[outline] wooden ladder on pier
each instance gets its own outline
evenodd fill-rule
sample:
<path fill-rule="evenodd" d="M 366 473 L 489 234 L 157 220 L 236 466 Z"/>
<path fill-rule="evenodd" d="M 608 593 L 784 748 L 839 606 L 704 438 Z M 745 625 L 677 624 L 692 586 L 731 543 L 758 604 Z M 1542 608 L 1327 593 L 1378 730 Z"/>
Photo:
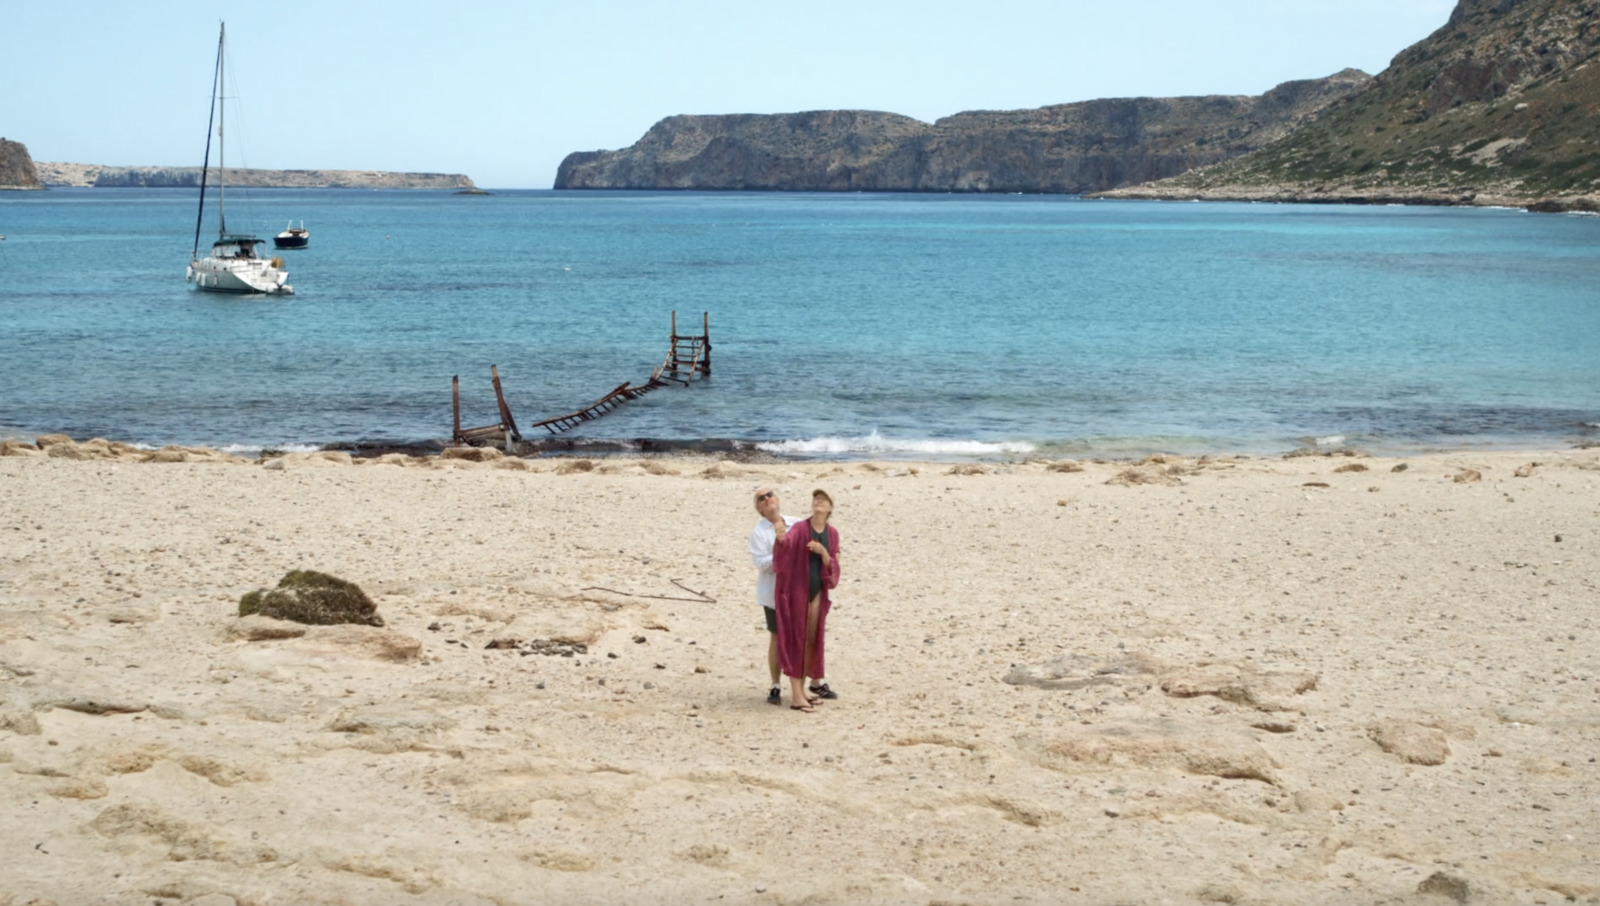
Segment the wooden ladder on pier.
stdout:
<path fill-rule="evenodd" d="M 664 386 L 661 382 L 653 381 L 640 386 L 631 386 L 630 382 L 625 382 L 602 397 L 591 405 L 567 414 L 554 417 L 530 424 L 530 430 L 537 428 L 544 428 L 551 434 L 558 434 L 606 414 L 626 402 L 637 398 Z"/>
<path fill-rule="evenodd" d="M 676 311 L 673 311 L 669 351 L 663 363 L 651 376 L 650 383 L 655 384 L 667 380 L 687 385 L 688 379 L 698 375 L 708 378 L 711 374 L 711 343 L 709 337 L 709 312 L 703 313 L 703 331 L 701 335 L 680 335 L 677 331 Z"/>

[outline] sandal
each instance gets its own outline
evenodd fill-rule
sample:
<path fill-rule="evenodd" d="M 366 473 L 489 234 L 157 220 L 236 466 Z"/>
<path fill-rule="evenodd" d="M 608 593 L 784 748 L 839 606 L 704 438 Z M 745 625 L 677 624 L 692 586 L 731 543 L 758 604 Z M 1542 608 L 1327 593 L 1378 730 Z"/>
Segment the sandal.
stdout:
<path fill-rule="evenodd" d="M 816 708 L 809 703 L 804 705 L 796 704 L 791 704 L 790 707 L 791 710 L 799 711 L 805 713 L 816 713 Z"/>

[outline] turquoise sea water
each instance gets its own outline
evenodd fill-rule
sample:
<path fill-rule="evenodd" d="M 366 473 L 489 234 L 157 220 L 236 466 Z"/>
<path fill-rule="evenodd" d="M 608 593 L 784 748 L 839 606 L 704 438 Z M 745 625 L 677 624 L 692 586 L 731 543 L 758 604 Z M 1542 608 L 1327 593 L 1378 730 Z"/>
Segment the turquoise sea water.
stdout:
<path fill-rule="evenodd" d="M 488 365 L 498 364 L 516 417 L 524 424 L 586 404 L 624 380 L 642 381 L 664 357 L 671 310 L 688 326 L 710 311 L 715 373 L 708 383 L 654 393 L 568 435 L 579 440 L 739 441 L 794 455 L 998 455 L 1289 450 L 1309 438 L 1388 451 L 1444 446 L 1558 446 L 1595 435 L 1600 408 L 1600 218 L 1471 209 L 1112 202 L 1033 196 L 501 192 L 489 198 L 406 191 L 230 191 L 230 225 L 269 238 L 291 218 L 311 228 L 311 249 L 285 253 L 297 296 L 247 298 L 198 293 L 183 281 L 196 215 L 192 191 L 80 189 L 0 196 L 0 437 L 55 431 L 144 442 L 268 447 L 355 442 L 419 443 L 449 437 L 451 375 L 461 374 L 466 425 L 494 422 Z"/>

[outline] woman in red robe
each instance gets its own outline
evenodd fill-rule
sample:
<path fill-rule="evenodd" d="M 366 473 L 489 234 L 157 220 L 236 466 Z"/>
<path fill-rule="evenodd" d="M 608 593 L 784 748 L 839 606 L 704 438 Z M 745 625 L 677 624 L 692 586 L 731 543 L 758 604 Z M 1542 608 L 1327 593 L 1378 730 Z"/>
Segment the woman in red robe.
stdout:
<path fill-rule="evenodd" d="M 820 679 L 826 675 L 824 660 L 825 622 L 830 606 L 829 593 L 839 582 L 839 532 L 828 522 L 834 507 L 831 497 L 819 488 L 813 492 L 811 517 L 794 525 L 774 546 L 773 560 L 776 577 L 775 601 L 778 630 L 776 634 L 780 667 L 791 683 L 793 709 L 808 713 L 814 712 L 819 699 L 806 695 L 806 678 Z"/>

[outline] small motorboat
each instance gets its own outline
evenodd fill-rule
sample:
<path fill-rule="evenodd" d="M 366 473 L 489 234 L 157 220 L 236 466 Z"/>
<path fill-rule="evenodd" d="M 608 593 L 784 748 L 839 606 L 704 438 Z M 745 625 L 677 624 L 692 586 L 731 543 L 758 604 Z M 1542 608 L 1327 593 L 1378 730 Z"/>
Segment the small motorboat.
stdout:
<path fill-rule="evenodd" d="M 277 249 L 302 249 L 308 247 L 309 237 L 309 232 L 304 226 L 302 221 L 300 227 L 295 227 L 292 220 L 285 229 L 274 237 L 274 244 Z"/>

